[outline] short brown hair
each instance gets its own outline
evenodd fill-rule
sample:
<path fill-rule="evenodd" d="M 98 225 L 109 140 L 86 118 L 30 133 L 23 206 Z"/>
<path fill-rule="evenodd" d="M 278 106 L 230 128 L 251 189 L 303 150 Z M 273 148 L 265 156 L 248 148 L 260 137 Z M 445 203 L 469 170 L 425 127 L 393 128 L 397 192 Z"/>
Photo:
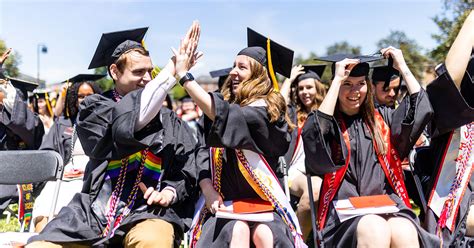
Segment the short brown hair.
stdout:
<path fill-rule="evenodd" d="M 111 63 L 116 65 L 119 72 L 123 73 L 124 70 L 128 60 L 128 54 L 130 54 L 132 52 L 137 52 L 142 55 L 147 56 L 149 56 L 149 51 L 142 47 L 138 47 L 129 50 L 125 52 L 113 63 Z M 108 68 L 109 74 L 110 76 L 110 65 Z"/>

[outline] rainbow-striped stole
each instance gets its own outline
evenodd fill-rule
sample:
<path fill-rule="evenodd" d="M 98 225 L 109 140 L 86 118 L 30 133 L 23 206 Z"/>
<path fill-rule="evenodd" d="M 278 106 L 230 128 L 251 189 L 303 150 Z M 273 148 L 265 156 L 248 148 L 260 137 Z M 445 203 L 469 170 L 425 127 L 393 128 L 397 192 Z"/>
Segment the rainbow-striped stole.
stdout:
<path fill-rule="evenodd" d="M 143 173 L 147 178 L 151 178 L 155 180 L 159 180 L 161 175 L 162 169 L 162 162 L 161 158 L 157 156 L 150 152 L 149 152 L 146 158 L 144 165 L 144 169 Z M 113 160 L 108 163 L 106 171 L 106 180 L 118 178 L 122 164 L 122 160 Z M 138 169 L 140 165 L 142 157 L 142 151 L 129 155 L 128 162 L 127 173 Z"/>

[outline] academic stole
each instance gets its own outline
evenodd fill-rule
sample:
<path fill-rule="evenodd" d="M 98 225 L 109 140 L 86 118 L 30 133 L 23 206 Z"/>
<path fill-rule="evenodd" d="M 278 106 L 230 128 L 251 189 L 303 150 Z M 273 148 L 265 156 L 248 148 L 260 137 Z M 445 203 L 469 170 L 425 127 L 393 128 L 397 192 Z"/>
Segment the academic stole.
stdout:
<path fill-rule="evenodd" d="M 21 184 L 17 185 L 19 198 L 18 211 L 18 217 L 19 221 L 21 224 L 21 230 L 29 230 L 32 215 L 34 200 L 32 196 L 33 190 L 33 184 L 29 183 L 30 184 Z"/>
<path fill-rule="evenodd" d="M 411 206 L 404 182 L 401 162 L 398 153 L 391 143 L 390 132 L 389 128 L 378 111 L 373 112 L 376 126 L 381 133 L 383 140 L 387 146 L 387 152 L 390 154 L 377 154 L 377 158 L 391 187 L 403 201 L 407 207 L 411 208 Z M 329 207 L 337 192 L 341 184 L 350 162 L 350 158 L 351 152 L 349 135 L 344 120 L 341 118 L 336 118 L 340 127 L 347 150 L 347 155 L 344 166 L 334 172 L 325 174 L 323 180 L 318 211 L 318 229 L 321 230 L 324 228 Z M 374 149 L 377 150 L 377 145 L 373 134 L 371 133 Z M 365 123 L 369 130 L 367 123 Z"/>
<path fill-rule="evenodd" d="M 239 170 L 249 184 L 262 199 L 271 202 L 273 207 L 290 229 L 294 240 L 295 247 L 307 247 L 302 238 L 300 228 L 297 217 L 290 204 L 275 175 L 263 156 L 252 151 L 235 149 Z M 211 162 L 211 169 L 213 181 L 213 186 L 216 191 L 220 193 L 222 165 L 223 156 L 225 152 L 224 148 L 214 148 L 210 148 Z M 205 217 L 208 211 L 204 206 L 203 194 L 198 204 L 197 214 L 193 223 L 192 232 L 191 247 L 195 247 L 202 231 L 201 229 Z"/>
<path fill-rule="evenodd" d="M 455 222 L 459 209 L 460 204 L 470 180 L 474 163 L 474 121 L 451 132 L 448 142 L 444 151 L 433 189 L 431 192 L 428 205 L 439 218 L 437 230 L 438 236 L 441 237 L 442 229 L 447 227 L 452 232 L 455 226 Z"/>
<path fill-rule="evenodd" d="M 117 180 L 116 184 L 108 201 L 106 207 L 107 211 L 106 216 L 107 220 L 107 224 L 101 235 L 103 237 L 112 237 L 115 231 L 120 225 L 123 220 L 130 213 L 133 208 L 139 188 L 138 184 L 142 181 L 143 176 L 146 176 L 155 180 L 159 183 L 161 181 L 162 173 L 162 159 L 151 152 L 147 148 L 120 160 L 113 160 L 108 163 L 106 171 L 106 180 L 116 179 Z M 127 186 L 125 185 L 127 173 L 134 170 L 138 171 L 133 186 L 132 184 L 132 189 L 128 196 L 123 209 L 118 209 L 123 190 Z"/>

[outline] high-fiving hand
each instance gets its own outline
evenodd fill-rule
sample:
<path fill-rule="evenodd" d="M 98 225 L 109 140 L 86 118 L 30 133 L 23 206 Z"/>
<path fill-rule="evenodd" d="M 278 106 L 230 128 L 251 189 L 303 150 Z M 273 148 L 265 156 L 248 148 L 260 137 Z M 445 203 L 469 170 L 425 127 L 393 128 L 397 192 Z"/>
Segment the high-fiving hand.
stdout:
<path fill-rule="evenodd" d="M 204 54 L 201 52 L 197 52 L 197 49 L 200 37 L 200 26 L 198 21 L 193 21 L 193 23 L 189 29 L 185 37 L 181 42 L 178 51 L 172 48 L 173 53 L 175 57 L 175 64 L 176 74 L 180 75 L 188 71 L 195 65 L 197 61 Z"/>

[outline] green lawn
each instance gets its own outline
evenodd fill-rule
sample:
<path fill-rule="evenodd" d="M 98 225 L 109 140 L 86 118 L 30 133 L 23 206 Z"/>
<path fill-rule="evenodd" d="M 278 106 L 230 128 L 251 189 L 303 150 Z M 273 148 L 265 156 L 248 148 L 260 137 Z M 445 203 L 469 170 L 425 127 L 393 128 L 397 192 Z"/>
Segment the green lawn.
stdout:
<path fill-rule="evenodd" d="M 5 215 L 1 215 L 0 218 L 0 232 L 17 231 L 21 230 L 20 229 L 20 225 L 17 218 L 12 214 L 10 218 L 10 220 L 8 224 L 7 223 L 7 216 Z M 18 208 L 18 205 L 16 204 L 12 205 L 11 204 L 11 209 L 12 209 L 16 212 Z"/>

